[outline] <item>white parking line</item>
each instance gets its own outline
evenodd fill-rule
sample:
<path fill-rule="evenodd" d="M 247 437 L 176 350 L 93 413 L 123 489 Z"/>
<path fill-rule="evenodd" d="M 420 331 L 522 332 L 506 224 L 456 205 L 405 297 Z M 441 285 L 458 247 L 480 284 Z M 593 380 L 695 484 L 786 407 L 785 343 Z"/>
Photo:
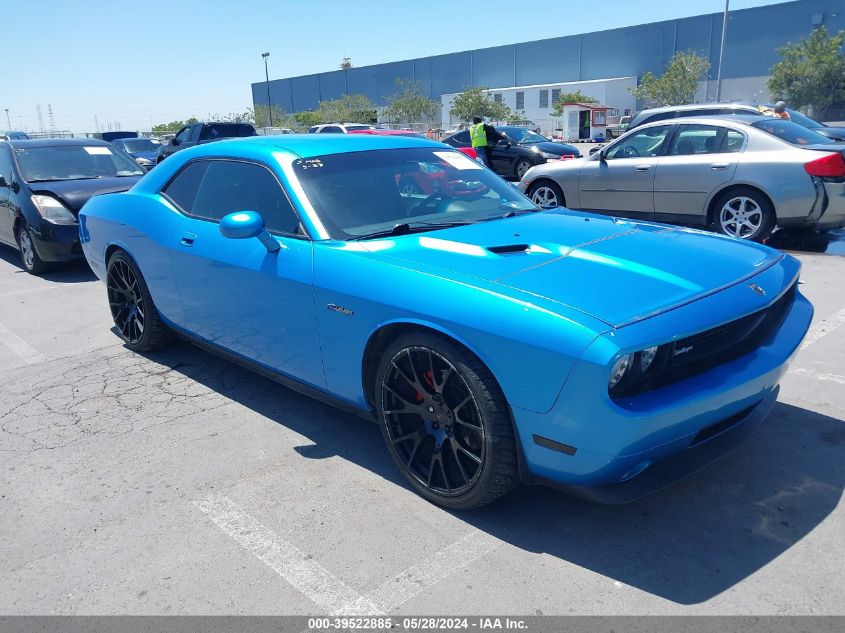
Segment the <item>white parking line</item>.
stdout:
<path fill-rule="evenodd" d="M 325 613 L 335 615 L 382 615 L 455 572 L 492 551 L 501 544 L 501 540 L 479 530 L 474 530 L 456 542 L 439 551 L 422 563 L 412 566 L 363 596 L 348 586 L 292 544 L 285 541 L 252 517 L 227 497 L 220 495 L 209 495 L 201 499 L 195 500 L 194 504 L 225 532 L 319 606 Z"/>
<path fill-rule="evenodd" d="M 348 605 L 342 609 L 341 614 L 348 615 L 368 615 L 370 606 L 374 605 L 382 612 L 387 612 L 399 606 L 421 592 L 462 568 L 492 551 L 502 543 L 500 539 L 475 529 L 458 541 L 439 551 L 427 560 L 404 571 L 368 593 L 357 601 Z"/>
<path fill-rule="evenodd" d="M 309 598 L 325 612 L 331 614 L 339 613 L 342 608 L 351 603 L 357 603 L 362 600 L 359 594 L 336 577 L 295 546 L 285 541 L 248 514 L 227 497 L 218 495 L 209 495 L 204 498 L 194 501 L 195 505 L 225 532 L 271 568 L 289 583 Z M 380 614 L 374 604 L 365 607 L 368 613 Z"/>
<path fill-rule="evenodd" d="M 845 323 L 845 308 L 831 316 L 822 320 L 812 326 L 809 330 L 802 344 L 799 349 L 803 350 L 840 327 Z"/>
<path fill-rule="evenodd" d="M 792 368 L 786 373 L 793 375 L 799 375 L 826 382 L 830 382 L 845 385 L 845 376 L 843 376 L 827 373 L 818 372 L 811 370 L 800 368 Z"/>
<path fill-rule="evenodd" d="M 34 364 L 45 360 L 45 356 L 33 348 L 25 341 L 10 330 L 0 322 L 0 342 L 7 347 L 27 364 Z"/>

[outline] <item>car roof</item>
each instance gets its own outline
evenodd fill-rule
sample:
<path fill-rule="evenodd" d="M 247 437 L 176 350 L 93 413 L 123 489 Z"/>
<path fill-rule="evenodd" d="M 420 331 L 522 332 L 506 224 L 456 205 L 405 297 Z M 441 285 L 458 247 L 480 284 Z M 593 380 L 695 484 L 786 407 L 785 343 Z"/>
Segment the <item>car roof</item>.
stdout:
<path fill-rule="evenodd" d="M 224 140 L 201 147 L 230 150 L 241 144 L 252 148 L 265 146 L 269 151 L 278 150 L 288 151 L 304 158 L 333 154 L 373 150 L 381 150 L 405 148 L 426 147 L 441 149 L 447 148 L 444 144 L 422 137 L 398 135 L 342 134 L 331 135 L 292 134 L 288 135 L 259 136 Z M 449 151 L 455 149 L 448 146 Z"/>
<path fill-rule="evenodd" d="M 647 115 L 656 113 L 705 109 L 711 108 L 716 109 L 740 107 L 753 109 L 757 106 L 745 103 L 727 102 L 722 103 L 715 103 L 693 104 L 670 106 L 665 106 L 647 109 L 643 110 L 638 113 L 638 118 L 643 115 Z"/>
<path fill-rule="evenodd" d="M 17 148 L 54 147 L 55 146 L 108 146 L 111 144 L 100 139 L 86 138 L 42 138 L 44 139 L 14 140 L 7 141 L 12 147 Z"/>

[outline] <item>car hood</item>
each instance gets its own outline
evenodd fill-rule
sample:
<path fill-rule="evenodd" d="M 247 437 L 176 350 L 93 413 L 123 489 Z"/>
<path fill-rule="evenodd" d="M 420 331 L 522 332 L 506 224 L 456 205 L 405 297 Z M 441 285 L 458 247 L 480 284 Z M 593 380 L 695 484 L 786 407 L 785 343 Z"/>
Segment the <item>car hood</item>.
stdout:
<path fill-rule="evenodd" d="M 541 142 L 520 144 L 520 146 L 528 149 L 537 148 L 539 151 L 561 155 L 568 154 L 578 155 L 580 153 L 578 149 L 570 145 L 550 141 L 548 142 Z"/>
<path fill-rule="evenodd" d="M 468 275 L 488 282 L 583 312 L 614 327 L 621 327 L 681 306 L 748 279 L 782 259 L 782 254 L 765 246 L 692 230 L 581 213 L 561 209 L 419 234 L 361 243 L 371 256 L 424 272 L 448 277 Z"/>
<path fill-rule="evenodd" d="M 140 178 L 140 176 L 128 176 L 126 177 L 102 178 L 86 180 L 72 180 L 55 182 L 33 183 L 30 186 L 34 194 L 43 194 L 50 195 L 58 199 L 69 209 L 76 214 L 90 198 L 97 194 L 121 192 L 129 190 Z"/>

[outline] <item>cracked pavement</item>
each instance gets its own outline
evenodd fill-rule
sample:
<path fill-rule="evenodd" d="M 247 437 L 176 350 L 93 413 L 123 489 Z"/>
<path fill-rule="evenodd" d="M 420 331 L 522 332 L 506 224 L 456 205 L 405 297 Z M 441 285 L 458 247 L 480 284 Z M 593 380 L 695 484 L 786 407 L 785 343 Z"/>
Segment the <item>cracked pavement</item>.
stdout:
<path fill-rule="evenodd" d="M 533 614 L 845 614 L 841 599 L 845 565 L 842 492 L 845 487 L 845 382 L 845 327 L 837 327 L 797 355 L 769 421 L 749 442 L 704 471 L 666 491 L 625 507 L 600 507 L 544 488 L 525 488 L 477 513 L 446 513 L 415 496 L 394 469 L 376 426 L 332 409 L 183 343 L 148 357 L 128 352 L 111 331 L 104 289 L 82 265 L 35 279 L 19 270 L 12 250 L 0 250 L 0 337 L 0 614 L 314 614 L 320 608 L 284 574 L 284 564 L 268 565 L 254 551 L 298 552 L 301 567 L 317 569 L 353 595 L 378 597 L 391 613 L 425 614 L 488 613 Z M 816 305 L 816 321 L 834 318 L 845 306 L 841 285 L 845 258 L 802 254 L 804 291 Z M 277 544 L 257 543 L 230 526 L 253 525 Z M 222 530 L 207 504 L 235 509 Z"/>

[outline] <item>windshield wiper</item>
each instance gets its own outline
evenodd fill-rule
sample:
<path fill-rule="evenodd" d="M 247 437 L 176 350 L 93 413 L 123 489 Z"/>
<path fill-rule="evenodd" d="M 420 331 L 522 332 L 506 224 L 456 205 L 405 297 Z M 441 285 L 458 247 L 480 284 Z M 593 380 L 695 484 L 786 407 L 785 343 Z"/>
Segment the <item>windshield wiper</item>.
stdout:
<path fill-rule="evenodd" d="M 470 222 L 462 221 L 454 221 L 452 222 L 430 223 L 421 222 L 405 223 L 400 223 L 395 225 L 390 229 L 357 236 L 351 239 L 358 240 L 373 239 L 383 237 L 395 236 L 427 231 L 467 225 Z"/>
<path fill-rule="evenodd" d="M 48 178 L 26 180 L 29 183 L 59 182 L 64 181 L 73 181 L 80 180 L 99 179 L 103 176 L 91 176 L 89 177 L 76 177 L 54 178 Z"/>

